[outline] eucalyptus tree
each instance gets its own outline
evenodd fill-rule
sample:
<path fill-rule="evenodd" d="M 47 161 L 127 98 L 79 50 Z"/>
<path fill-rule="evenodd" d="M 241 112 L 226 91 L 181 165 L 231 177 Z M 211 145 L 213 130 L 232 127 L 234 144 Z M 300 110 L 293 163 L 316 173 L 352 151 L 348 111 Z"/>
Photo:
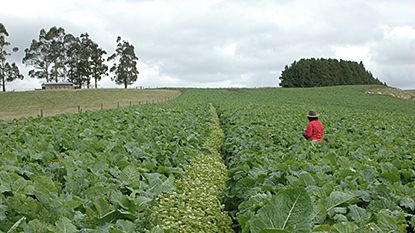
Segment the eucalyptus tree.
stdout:
<path fill-rule="evenodd" d="M 117 45 L 116 52 L 109 57 L 108 60 L 114 62 L 109 71 L 114 72 L 115 75 L 111 79 L 117 83 L 115 84 L 123 84 L 125 89 L 130 85 L 136 81 L 139 73 L 137 69 L 137 63 L 138 59 L 135 54 L 133 45 L 126 41 L 121 41 L 121 36 L 116 39 Z"/>
<path fill-rule="evenodd" d="M 97 83 L 101 78 L 102 75 L 106 74 L 108 67 L 104 64 L 105 60 L 104 61 L 103 55 L 107 53 L 98 47 L 96 43 L 92 41 L 87 33 L 79 35 L 81 37 L 67 36 L 65 40 L 67 45 L 66 52 L 67 58 L 68 76 L 68 80 L 80 87 L 86 85 L 88 89 L 91 84 L 91 79 L 94 79 L 95 83 L 95 87 L 97 87 Z"/>
<path fill-rule="evenodd" d="M 108 70 L 108 66 L 105 64 L 105 60 L 102 56 L 107 53 L 103 49 L 99 48 L 98 44 L 91 40 L 87 32 L 80 35 L 80 40 L 82 49 L 82 53 L 81 57 L 83 62 L 86 66 L 85 72 L 86 82 L 87 88 L 89 88 L 91 84 L 91 79 L 94 79 L 94 85 L 97 89 L 97 82 L 101 79 L 102 75 L 106 74 Z"/>
<path fill-rule="evenodd" d="M 67 72 L 67 80 L 71 82 L 80 88 L 84 84 L 85 80 L 83 79 L 83 75 L 85 72 L 85 67 L 83 63 L 82 62 L 81 53 L 82 55 L 82 50 L 81 43 L 79 37 L 76 37 L 71 34 L 69 34 L 65 36 L 65 49 L 67 60 L 66 58 Z"/>
<path fill-rule="evenodd" d="M 29 48 L 25 49 L 25 56 L 23 59 L 24 64 L 33 66 L 33 69 L 29 71 L 29 76 L 33 78 L 46 79 L 46 82 L 50 82 L 53 81 L 57 82 L 61 80 L 65 79 L 65 64 L 66 60 L 65 53 L 65 32 L 63 28 L 54 26 L 47 32 L 43 29 L 41 29 L 39 35 L 38 40 L 33 40 Z"/>
<path fill-rule="evenodd" d="M 97 44 L 93 42 L 91 45 L 91 59 L 90 66 L 92 78 L 94 79 L 94 85 L 96 89 L 97 87 L 97 82 L 101 80 L 102 76 L 107 74 L 108 68 L 109 67 L 105 64 L 105 60 L 103 57 L 106 53 L 106 51 L 100 48 L 99 48 L 98 44 Z"/>
<path fill-rule="evenodd" d="M 7 62 L 7 57 L 11 55 L 11 52 L 8 52 L 6 48 L 11 44 L 5 39 L 9 35 L 5 27 L 1 22 L 0 25 L 0 79 L 3 93 L 4 92 L 6 91 L 6 82 L 10 82 L 15 80 L 18 79 L 23 79 L 23 75 L 21 75 L 17 66 L 14 62 L 12 63 Z M 12 52 L 17 52 L 19 48 L 16 47 L 12 48 Z"/>

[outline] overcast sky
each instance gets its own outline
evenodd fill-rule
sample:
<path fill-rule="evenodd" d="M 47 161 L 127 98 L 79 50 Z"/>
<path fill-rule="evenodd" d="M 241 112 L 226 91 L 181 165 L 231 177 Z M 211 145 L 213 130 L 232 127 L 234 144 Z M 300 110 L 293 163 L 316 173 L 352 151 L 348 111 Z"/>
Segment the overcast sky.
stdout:
<path fill-rule="evenodd" d="M 29 47 L 32 39 L 37 39 L 41 28 L 48 30 L 53 26 L 63 27 L 66 32 L 78 36 L 84 32 L 88 32 L 93 40 L 109 53 L 113 53 L 116 45 L 115 40 L 118 35 L 134 45 L 136 54 L 139 58 L 139 80 L 132 86 L 171 87 L 185 86 L 200 87 L 257 87 L 278 85 L 278 77 L 284 66 L 302 58 L 334 58 L 357 61 L 362 61 L 374 76 L 392 86 L 404 89 L 415 89 L 415 0 L 227 0 L 162 0 L 158 1 L 132 0 L 12 0 L 1 0 L 0 21 L 4 24 L 10 35 L 7 39 L 21 50 L 13 56 L 26 78 L 22 81 L 16 81 L 7 85 L 8 90 L 17 90 L 39 88 L 42 81 L 29 78 L 27 72 L 29 68 L 21 64 L 25 48 Z M 106 77 L 100 84 L 101 88 L 116 86 Z"/>

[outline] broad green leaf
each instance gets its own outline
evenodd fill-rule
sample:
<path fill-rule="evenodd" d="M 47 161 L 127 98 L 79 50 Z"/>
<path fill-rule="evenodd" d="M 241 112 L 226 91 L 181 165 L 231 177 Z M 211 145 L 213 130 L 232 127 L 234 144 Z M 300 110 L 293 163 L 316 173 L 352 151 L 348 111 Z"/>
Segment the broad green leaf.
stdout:
<path fill-rule="evenodd" d="M 121 174 L 119 178 L 120 179 L 127 185 L 135 189 L 138 189 L 139 187 L 139 182 L 141 174 L 137 166 L 129 165 L 123 169 Z"/>
<path fill-rule="evenodd" d="M 114 222 L 119 219 L 122 219 L 133 220 L 137 218 L 137 216 L 127 211 L 117 210 L 114 210 L 107 212 L 105 215 L 100 217 L 96 223 L 97 224 L 102 224 L 108 222 Z"/>
<path fill-rule="evenodd" d="M 400 202 L 401 206 L 405 207 L 413 211 L 415 210 L 415 200 L 413 198 L 407 197 L 408 198 L 404 198 L 401 202 L 401 204 Z"/>
<path fill-rule="evenodd" d="M 166 180 L 164 176 L 158 173 L 147 173 L 143 175 L 145 177 L 147 182 L 142 181 L 143 185 L 143 189 L 146 191 L 142 194 L 147 198 L 151 199 L 159 195 L 164 192 L 168 192 L 174 189 L 175 189 L 174 180 L 174 176 L 170 176 Z M 164 181 L 162 180 L 165 179 Z"/>
<path fill-rule="evenodd" d="M 359 228 L 355 223 L 343 222 L 339 223 L 337 223 L 333 225 L 333 229 L 338 233 L 355 233 Z"/>
<path fill-rule="evenodd" d="M 311 221 L 312 207 L 310 198 L 305 190 L 301 188 L 294 188 L 281 191 L 275 197 L 271 199 L 269 203 L 260 209 L 257 213 L 251 220 L 250 228 L 253 233 L 260 232 L 265 229 L 270 230 L 282 230 L 299 233 L 311 231 Z"/>
<path fill-rule="evenodd" d="M 406 230 L 406 226 L 405 219 L 402 213 L 398 211 L 381 210 L 380 212 L 375 214 L 375 215 L 377 219 L 377 224 L 382 231 L 385 232 L 405 232 Z"/>
<path fill-rule="evenodd" d="M 239 212 L 237 215 L 237 219 L 239 223 L 244 228 L 249 220 L 254 216 L 256 211 L 263 206 L 269 202 L 271 195 L 269 194 L 258 193 L 258 194 L 252 196 L 247 200 L 243 202 L 238 206 Z"/>
<path fill-rule="evenodd" d="M 336 214 L 331 218 L 337 222 L 348 222 L 348 220 L 346 216 L 342 214 Z"/>
<path fill-rule="evenodd" d="M 396 204 L 392 201 L 388 199 L 384 198 L 379 199 L 381 200 L 374 200 L 369 203 L 368 209 L 369 209 L 375 213 L 376 213 L 384 209 L 394 210 L 397 208 Z"/>
<path fill-rule="evenodd" d="M 58 190 L 51 178 L 52 177 L 40 176 L 36 176 L 33 178 L 34 180 L 33 184 L 34 188 L 34 194 L 38 200 L 44 204 L 48 205 L 53 204 L 52 201 L 56 197 Z"/>
<path fill-rule="evenodd" d="M 117 220 L 116 224 L 115 224 L 119 230 L 120 229 L 123 233 L 134 233 L 135 231 L 135 224 L 133 222 L 125 220 Z"/>
<path fill-rule="evenodd" d="M 42 232 L 49 233 L 55 232 L 54 230 L 54 226 L 51 225 L 45 222 L 41 222 L 39 219 L 35 219 L 35 220 L 30 221 L 26 224 L 25 224 L 23 228 L 25 233 L 37 233 Z"/>
<path fill-rule="evenodd" d="M 108 201 L 105 197 L 101 196 L 102 197 L 97 198 L 93 203 L 96 210 L 99 218 L 103 218 L 104 217 L 113 211 L 114 211 L 114 208 Z"/>
<path fill-rule="evenodd" d="M 143 206 L 148 203 L 152 201 L 152 199 L 144 196 L 137 196 L 135 200 L 135 201 L 139 206 Z"/>
<path fill-rule="evenodd" d="M 320 224 L 324 222 L 327 216 L 327 211 L 325 205 L 321 203 L 321 201 L 314 203 L 313 208 L 313 215 L 312 219 L 313 223 L 318 224 Z"/>
<path fill-rule="evenodd" d="M 55 224 L 56 227 L 55 228 L 56 232 L 65 233 L 76 233 L 77 231 L 76 226 L 72 224 L 72 223 L 69 219 L 65 217 L 61 217 Z"/>
<path fill-rule="evenodd" d="M 316 184 L 316 180 L 315 179 L 310 173 L 306 172 L 301 172 L 303 173 L 299 174 L 299 179 L 301 183 L 305 186 L 314 185 Z"/>
<path fill-rule="evenodd" d="M 333 207 L 335 208 L 331 208 L 328 213 L 329 213 L 330 218 L 331 217 L 337 214 L 346 214 L 347 212 L 347 208 L 345 207 Z"/>
<path fill-rule="evenodd" d="M 132 212 L 132 213 L 137 211 L 137 205 L 135 201 L 131 196 L 123 195 L 121 192 L 117 191 L 112 191 L 110 197 L 110 202 L 113 203 L 118 209 L 118 206 L 127 211 Z"/>
<path fill-rule="evenodd" d="M 5 220 L 6 218 L 6 216 L 7 206 L 1 203 L 0 204 L 0 222 Z"/>
<path fill-rule="evenodd" d="M 375 223 L 372 222 L 368 224 L 363 227 L 364 231 L 362 232 L 368 232 L 379 233 L 383 233 L 384 231 Z"/>
<path fill-rule="evenodd" d="M 362 208 L 357 206 L 358 205 L 351 205 L 347 208 L 349 208 L 349 211 L 348 216 L 353 220 L 357 222 L 364 223 L 368 222 L 370 219 L 370 217 L 368 213 L 365 209 Z"/>
<path fill-rule="evenodd" d="M 327 210 L 329 210 L 333 208 L 343 204 L 353 199 L 355 196 L 351 194 L 343 192 L 337 191 L 333 191 L 330 195 L 327 200 L 326 205 Z"/>
<path fill-rule="evenodd" d="M 321 232 L 325 232 L 323 233 L 330 232 L 332 228 L 331 225 L 325 224 L 323 225 L 316 225 L 313 227 L 313 231 L 314 233 Z"/>
<path fill-rule="evenodd" d="M 20 224 L 26 220 L 26 217 L 23 216 L 14 223 L 7 232 L 7 233 L 11 233 L 16 231 Z"/>
<path fill-rule="evenodd" d="M 13 153 L 9 151 L 4 151 L 6 152 L 1 153 L 2 161 L 1 159 L 0 165 L 6 164 L 9 165 L 16 165 L 18 163 L 18 159 L 16 155 L 16 154 Z"/>
<path fill-rule="evenodd" d="M 384 172 L 379 175 L 379 177 L 383 180 L 385 180 L 391 182 L 391 183 L 400 181 L 400 176 L 398 171 L 394 171 L 396 172 Z"/>
<path fill-rule="evenodd" d="M 6 171 L 0 171 L 0 193 L 10 192 L 12 190 L 12 186 L 13 180 L 11 177 L 10 173 Z M 3 167 L 2 167 L 3 169 L 5 168 Z"/>

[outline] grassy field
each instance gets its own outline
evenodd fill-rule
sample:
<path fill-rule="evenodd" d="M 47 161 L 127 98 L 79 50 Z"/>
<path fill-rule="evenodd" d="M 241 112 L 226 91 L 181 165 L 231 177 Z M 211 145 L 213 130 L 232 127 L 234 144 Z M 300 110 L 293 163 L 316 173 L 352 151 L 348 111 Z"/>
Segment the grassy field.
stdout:
<path fill-rule="evenodd" d="M 40 115 L 42 110 L 44 116 L 55 115 L 61 113 L 65 113 L 78 112 L 78 105 L 81 110 L 94 110 L 101 109 L 101 104 L 103 109 L 114 108 L 149 102 L 149 103 L 162 101 L 179 96 L 181 93 L 175 90 L 151 90 L 121 89 L 84 89 L 80 90 L 59 90 L 16 92 L 0 93 L 0 119 L 12 119 L 24 117 Z"/>

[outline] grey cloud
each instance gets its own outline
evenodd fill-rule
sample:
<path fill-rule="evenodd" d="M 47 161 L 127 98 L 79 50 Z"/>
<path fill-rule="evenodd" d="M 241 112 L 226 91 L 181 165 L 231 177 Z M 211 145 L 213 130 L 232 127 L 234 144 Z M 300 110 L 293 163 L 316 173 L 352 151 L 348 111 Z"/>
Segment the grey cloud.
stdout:
<path fill-rule="evenodd" d="M 415 79 L 415 75 L 412 73 L 415 69 L 415 64 L 409 64 L 407 65 L 401 65 L 397 66 L 395 65 L 381 66 L 380 70 L 384 76 L 384 81 L 388 83 L 388 85 L 405 89 L 410 89 L 414 90 L 415 89 L 415 85 L 414 81 Z"/>
<path fill-rule="evenodd" d="M 382 43 L 378 43 L 374 46 L 373 59 L 380 65 L 389 65 L 389 66 L 393 65 L 397 66 L 402 65 L 413 65 L 415 60 L 415 53 L 410 51 L 415 51 L 415 37 L 414 39 L 390 40 L 383 41 Z"/>
<path fill-rule="evenodd" d="M 344 1 L 273 1 L 269 0 L 251 1 L 246 0 L 232 1 L 212 1 L 207 8 L 193 1 L 165 1 L 172 8 L 166 11 L 142 12 L 142 4 L 161 3 L 152 1 L 125 1 L 119 2 L 119 8 L 110 9 L 104 4 L 82 8 L 103 20 L 103 25 L 98 29 L 86 21 L 83 25 L 64 17 L 53 19 L 48 18 L 24 19 L 7 16 L 6 26 L 10 31 L 12 43 L 24 49 L 30 44 L 31 39 L 36 38 L 41 28 L 49 28 L 54 25 L 65 27 L 66 31 L 75 35 L 87 31 L 95 41 L 109 53 L 114 52 L 116 35 L 131 42 L 135 47 L 140 61 L 151 67 L 157 67 L 159 73 L 153 77 L 158 80 L 158 86 L 163 86 L 164 77 L 171 77 L 177 85 L 188 86 L 230 85 L 239 86 L 263 86 L 276 85 L 278 75 L 285 66 L 303 57 L 334 57 L 332 46 L 351 45 L 369 47 L 373 66 L 377 75 L 381 80 L 407 86 L 415 80 L 408 79 L 415 60 L 414 55 L 414 40 L 386 40 L 381 27 L 385 25 L 396 26 L 403 24 L 415 25 L 415 18 L 407 9 L 399 20 L 392 16 L 399 9 L 415 7 L 413 1 L 378 1 L 372 0 L 363 2 L 358 0 Z M 77 7 L 71 7 L 70 11 L 77 11 Z M 267 17 L 268 12 L 276 18 Z M 157 80 L 152 80 L 151 84 L 156 84 Z M 23 57 L 21 53 L 15 56 Z"/>

